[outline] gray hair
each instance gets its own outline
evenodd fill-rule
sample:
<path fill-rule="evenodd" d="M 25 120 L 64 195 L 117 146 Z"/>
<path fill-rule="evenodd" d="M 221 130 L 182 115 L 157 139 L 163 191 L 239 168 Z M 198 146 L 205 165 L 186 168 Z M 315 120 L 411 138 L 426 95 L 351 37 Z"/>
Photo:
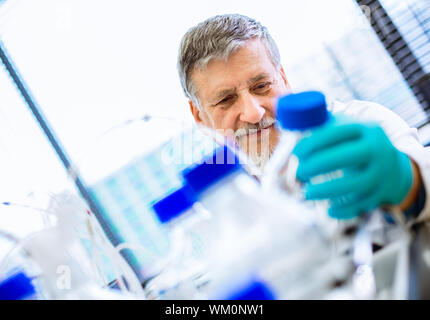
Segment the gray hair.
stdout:
<path fill-rule="evenodd" d="M 189 29 L 182 39 L 180 46 L 177 66 L 182 87 L 185 95 L 199 106 L 196 89 L 191 80 L 191 74 L 194 69 L 203 69 L 213 58 L 227 60 L 230 55 L 238 49 L 243 46 L 246 41 L 258 38 L 262 40 L 267 49 L 274 66 L 280 70 L 280 56 L 278 48 L 275 42 L 265 27 L 255 20 L 239 14 L 226 14 L 212 17 Z"/>

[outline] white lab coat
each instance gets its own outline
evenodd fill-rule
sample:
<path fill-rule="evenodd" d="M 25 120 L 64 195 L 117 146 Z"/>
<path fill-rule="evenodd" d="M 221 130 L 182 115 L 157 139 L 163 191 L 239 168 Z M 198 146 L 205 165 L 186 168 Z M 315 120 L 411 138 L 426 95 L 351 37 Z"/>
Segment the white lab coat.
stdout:
<path fill-rule="evenodd" d="M 344 114 L 360 121 L 370 121 L 379 123 L 395 147 L 406 154 L 416 162 L 420 170 L 426 192 L 426 198 L 424 207 L 418 217 L 416 222 L 420 222 L 424 220 L 430 220 L 430 147 L 424 148 L 420 143 L 418 139 L 418 133 L 416 128 L 410 128 L 402 118 L 392 111 L 376 103 L 354 100 L 348 103 L 343 103 L 336 101 L 330 102 L 328 108 L 333 114 L 340 113 Z"/>

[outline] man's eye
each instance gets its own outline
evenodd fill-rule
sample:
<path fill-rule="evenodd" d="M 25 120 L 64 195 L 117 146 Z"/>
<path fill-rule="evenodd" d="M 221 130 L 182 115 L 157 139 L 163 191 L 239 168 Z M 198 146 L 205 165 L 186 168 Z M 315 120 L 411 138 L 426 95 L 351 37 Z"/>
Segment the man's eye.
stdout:
<path fill-rule="evenodd" d="M 227 97 L 218 102 L 217 105 L 222 105 L 227 103 L 231 101 L 232 97 L 228 96 L 230 97 Z"/>
<path fill-rule="evenodd" d="M 268 82 L 264 82 L 266 83 L 262 83 L 258 85 L 254 88 L 254 91 L 260 92 L 264 92 L 268 90 L 269 88 L 270 90 L 270 83 Z"/>

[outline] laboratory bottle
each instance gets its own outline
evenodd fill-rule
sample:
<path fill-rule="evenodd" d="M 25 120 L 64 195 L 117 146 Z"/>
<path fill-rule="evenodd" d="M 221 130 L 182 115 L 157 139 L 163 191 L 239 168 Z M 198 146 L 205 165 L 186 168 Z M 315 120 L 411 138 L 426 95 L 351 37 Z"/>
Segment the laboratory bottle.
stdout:
<path fill-rule="evenodd" d="M 204 270 L 205 265 L 211 267 L 206 269 L 207 273 L 203 277 L 204 281 L 210 282 L 210 270 L 218 269 L 212 265 L 221 261 L 228 261 L 230 256 L 237 256 L 234 250 L 240 250 L 241 246 L 237 238 L 238 234 L 254 236 L 256 232 L 249 232 L 248 225 L 255 225 L 250 218 L 257 209 L 255 205 L 251 212 L 252 200 L 258 192 L 258 187 L 255 181 L 247 174 L 239 163 L 234 151 L 225 146 L 215 149 L 212 154 L 204 158 L 202 163 L 193 165 L 183 171 L 184 187 L 152 206 L 160 221 L 169 231 L 172 246 L 171 253 L 167 260 L 171 268 L 156 266 L 152 272 L 154 278 L 150 283 L 151 291 L 159 292 L 170 287 L 164 296 L 176 298 L 178 294 L 182 294 L 190 288 L 189 281 L 179 281 L 177 271 L 185 268 L 172 268 L 171 265 L 181 265 L 186 259 L 177 254 L 187 252 L 187 258 L 194 263 L 197 268 L 188 268 L 197 274 L 198 269 Z M 190 234 L 199 245 L 194 245 L 193 250 L 183 250 L 190 247 Z M 187 291 L 188 299 L 192 296 L 193 292 Z M 157 277 L 155 270 L 163 270 Z M 248 241 L 253 244 L 257 241 Z M 261 210 L 265 209 L 260 205 Z M 184 291 L 181 286 L 186 288 Z M 235 249 L 233 244 L 237 245 Z"/>
<path fill-rule="evenodd" d="M 243 253 L 247 250 L 252 251 L 254 245 L 261 244 L 268 236 L 268 231 L 263 218 L 265 213 L 268 209 L 260 195 L 260 189 L 256 180 L 248 174 L 241 165 L 235 151 L 226 146 L 216 148 L 213 154 L 204 159 L 203 163 L 192 166 L 183 171 L 183 176 L 186 184 L 193 190 L 199 201 L 211 214 L 213 218 L 211 225 L 217 237 L 215 245 L 208 249 L 212 260 L 211 264 L 229 260 L 237 257 L 239 252 Z"/>
<path fill-rule="evenodd" d="M 209 299 L 245 300 L 250 299 L 255 300 L 278 299 L 324 299 L 334 289 L 346 285 L 353 272 L 353 266 L 350 260 L 344 257 L 339 257 L 335 260 L 328 258 L 330 253 L 327 247 L 316 243 L 312 246 L 308 244 L 297 248 L 293 254 L 268 261 L 262 261 L 258 264 L 251 265 L 245 269 L 234 266 L 219 271 L 216 275 L 216 280 L 210 288 Z"/>
<path fill-rule="evenodd" d="M 309 91 L 287 95 L 280 98 L 277 103 L 277 110 L 276 114 L 278 127 L 280 132 L 280 140 L 275 150 L 268 163 L 261 181 L 263 187 L 267 192 L 276 193 L 281 196 L 292 196 L 302 201 L 304 205 L 311 209 L 311 213 L 307 218 L 313 220 L 328 232 L 333 235 L 338 233 L 339 223 L 333 219 L 329 218 L 327 212 L 329 204 L 326 200 L 314 201 L 305 201 L 301 183 L 296 176 L 299 164 L 299 160 L 293 153 L 294 148 L 301 139 L 309 135 L 319 129 L 337 120 L 328 110 L 325 96 L 321 92 L 315 91 Z M 314 177 L 311 180 L 312 183 L 320 183 L 342 176 L 341 172 L 336 171 Z"/>
<path fill-rule="evenodd" d="M 302 277 L 303 282 L 312 275 L 318 276 L 320 268 L 327 271 L 326 277 L 321 277 L 322 286 L 334 282 L 344 274 L 348 267 L 341 267 L 338 271 L 331 262 L 336 261 L 331 256 L 331 246 L 325 231 L 307 217 L 311 214 L 313 209 L 306 206 L 294 197 L 279 197 L 273 193 L 266 193 L 252 176 L 247 174 L 230 148 L 224 147 L 220 148 L 202 164 L 189 168 L 183 172 L 184 179 L 197 196 L 199 201 L 213 216 L 211 224 L 217 235 L 216 245 L 210 248 L 211 283 L 210 289 L 217 288 L 231 269 L 246 273 L 254 269 L 261 271 L 276 284 L 280 287 L 281 297 L 286 296 L 288 288 L 295 284 L 296 279 Z M 281 282 L 275 279 L 281 275 L 285 280 Z M 320 267 L 327 261 L 329 263 L 325 269 Z"/>
<path fill-rule="evenodd" d="M 188 299 L 201 298 L 198 291 L 200 287 L 204 285 L 206 277 L 206 252 L 209 241 L 213 240 L 214 236 L 211 232 L 211 214 L 198 202 L 193 192 L 188 185 L 184 185 L 157 202 L 152 207 L 156 214 L 169 239 L 169 249 L 166 257 L 155 263 L 148 272 L 154 275 L 147 285 L 147 289 L 156 297 L 172 299 Z"/>
<path fill-rule="evenodd" d="M 216 239 L 208 249 L 208 258 L 212 281 L 223 278 L 223 272 L 232 269 L 245 271 L 265 263 L 275 262 L 282 257 L 288 256 L 305 247 L 316 244 L 329 248 L 325 235 L 306 217 L 310 210 L 294 197 L 280 198 L 273 194 L 265 193 L 257 181 L 244 170 L 235 154 L 235 151 L 225 146 L 218 149 L 202 163 L 186 169 L 183 173 L 184 180 L 195 193 L 199 201 L 212 215 L 212 234 L 216 234 Z"/>
<path fill-rule="evenodd" d="M 267 169 L 262 179 L 263 188 L 275 193 L 293 196 L 299 199 L 304 200 L 302 189 L 302 184 L 298 181 L 296 176 L 299 162 L 293 151 L 299 141 L 320 129 L 340 121 L 349 121 L 346 116 L 333 115 L 328 111 L 325 95 L 317 91 L 308 91 L 295 94 L 291 94 L 281 97 L 277 103 L 277 120 L 280 127 L 280 141 L 268 164 Z M 352 237 L 347 233 L 356 234 L 347 230 L 355 230 L 362 221 L 358 218 L 347 221 L 340 221 L 329 217 L 327 211 L 330 204 L 326 199 L 317 201 L 302 201 L 304 205 L 311 209 L 309 217 L 331 238 L 334 253 L 347 253 L 353 244 Z M 320 183 L 341 177 L 344 173 L 338 170 L 313 177 L 309 182 L 313 183 Z"/>
<path fill-rule="evenodd" d="M 262 180 L 263 187 L 268 188 L 276 188 L 301 197 L 301 187 L 296 178 L 296 173 L 298 166 L 298 159 L 292 153 L 295 146 L 303 137 L 307 136 L 314 130 L 328 124 L 333 118 L 328 111 L 325 97 L 322 93 L 315 91 L 308 91 L 295 94 L 290 94 L 282 97 L 278 100 L 277 105 L 276 117 L 280 131 L 280 140 L 267 166 L 267 168 Z"/>
<path fill-rule="evenodd" d="M 286 247 L 283 251 L 280 246 L 274 246 L 278 249 L 265 252 L 257 251 L 245 253 L 238 251 L 236 260 L 225 261 L 223 265 L 217 265 L 218 269 L 212 271 L 212 282 L 209 287 L 209 297 L 214 299 L 221 298 L 225 299 L 234 292 L 238 292 L 247 287 L 247 283 L 253 284 L 257 278 L 270 291 L 275 299 L 320 299 L 324 297 L 333 289 L 341 284 L 347 283 L 353 272 L 354 266 L 350 258 L 342 255 L 333 256 L 329 241 L 319 233 L 318 229 L 313 230 L 297 227 L 301 229 L 301 233 L 293 233 L 295 225 L 291 225 L 283 232 L 292 234 L 290 239 L 281 243 Z M 267 241 L 266 246 L 270 247 L 274 244 Z M 260 258 L 250 260 L 249 255 Z"/>
<path fill-rule="evenodd" d="M 324 299 L 334 289 L 347 284 L 353 272 L 353 265 L 348 258 L 340 256 L 336 259 L 329 259 L 330 255 L 329 248 L 322 243 L 313 242 L 313 245 L 307 244 L 301 246 L 286 256 L 278 256 L 277 259 L 263 260 L 258 264 L 251 265 L 246 269 L 235 266 L 221 270 L 216 275 L 217 282 L 210 287 L 209 295 L 210 299 L 244 300 L 289 299 Z"/>

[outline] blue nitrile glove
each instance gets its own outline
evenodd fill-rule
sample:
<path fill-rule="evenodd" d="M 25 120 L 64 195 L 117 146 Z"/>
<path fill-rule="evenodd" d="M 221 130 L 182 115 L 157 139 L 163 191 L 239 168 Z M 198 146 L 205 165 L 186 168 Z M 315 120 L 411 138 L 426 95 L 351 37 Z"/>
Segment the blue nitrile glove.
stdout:
<path fill-rule="evenodd" d="M 411 187 L 413 178 L 412 166 L 408 156 L 395 148 L 386 135 L 381 127 L 371 124 L 349 123 L 334 121 L 327 126 L 314 130 L 311 135 L 302 139 L 296 146 L 293 152 L 299 159 L 299 165 L 297 171 L 297 178 L 304 183 L 305 198 L 310 200 L 329 199 L 331 204 L 329 211 L 330 216 L 339 219 L 347 219 L 356 217 L 362 213 L 370 211 L 382 205 L 396 205 L 402 202 Z M 317 184 L 310 182 L 310 178 L 323 174 L 335 171 L 340 169 L 344 172 L 342 177 Z"/>

